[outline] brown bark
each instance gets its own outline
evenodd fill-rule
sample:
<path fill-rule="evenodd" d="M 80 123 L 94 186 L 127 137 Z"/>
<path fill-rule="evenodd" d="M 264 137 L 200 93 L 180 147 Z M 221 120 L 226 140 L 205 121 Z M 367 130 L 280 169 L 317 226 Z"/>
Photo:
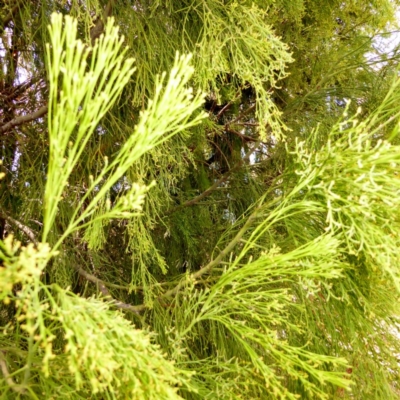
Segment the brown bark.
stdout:
<path fill-rule="evenodd" d="M 8 122 L 2 126 L 0 128 L 0 133 L 2 133 L 6 132 L 15 127 L 34 120 L 39 118 L 45 115 L 48 111 L 48 106 L 43 106 L 38 110 L 30 114 L 20 116 L 13 119 Z"/>

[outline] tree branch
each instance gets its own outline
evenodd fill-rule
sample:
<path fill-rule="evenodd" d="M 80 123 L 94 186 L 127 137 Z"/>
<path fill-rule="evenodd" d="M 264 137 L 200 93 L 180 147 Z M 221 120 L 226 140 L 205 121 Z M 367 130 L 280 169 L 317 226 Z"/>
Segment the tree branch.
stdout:
<path fill-rule="evenodd" d="M 87 280 L 91 282 L 96 284 L 103 296 L 111 302 L 111 304 L 117 308 L 132 312 L 138 315 L 140 313 L 136 310 L 135 306 L 113 299 L 104 281 L 91 274 L 87 272 L 81 267 L 75 266 L 74 269 L 83 277 Z M 0 217 L 4 218 L 6 221 L 15 226 L 20 230 L 37 246 L 38 242 L 34 233 L 30 228 L 24 225 L 20 222 L 8 216 L 3 213 L 0 213 Z"/>
<path fill-rule="evenodd" d="M 192 206 L 211 194 L 215 190 L 223 183 L 227 180 L 232 173 L 237 170 L 242 166 L 244 161 L 247 161 L 256 149 L 258 144 L 262 142 L 258 141 L 257 140 L 257 144 L 253 148 L 249 150 L 240 162 L 225 173 L 221 177 L 221 178 L 214 182 L 215 183 L 199 195 L 187 201 L 180 205 L 167 210 L 164 216 L 166 216 L 176 212 L 186 207 Z"/>
<path fill-rule="evenodd" d="M 191 274 L 183 279 L 172 289 L 171 289 L 159 296 L 155 299 L 159 301 L 165 298 L 175 295 L 183 288 L 189 283 L 195 281 L 199 278 L 206 273 L 210 271 L 216 266 L 233 250 L 236 245 L 242 238 L 251 224 L 258 215 L 259 208 L 258 206 L 249 217 L 243 226 L 236 235 L 222 251 L 218 255 L 215 259 L 211 260 L 208 264 L 196 272 Z M 144 304 L 136 306 L 131 306 L 133 312 L 140 312 L 146 309 L 148 307 Z"/>
<path fill-rule="evenodd" d="M 2 29 L 4 32 L 4 30 L 12 20 L 13 19 L 15 14 L 20 7 L 20 5 L 22 2 L 22 0 L 17 0 L 16 4 L 14 6 L 9 13 L 1 22 Z"/>
<path fill-rule="evenodd" d="M 250 136 L 243 134 L 237 131 L 233 130 L 228 127 L 226 128 L 226 132 L 232 133 L 240 137 L 241 138 L 243 142 L 253 142 L 257 143 L 259 140 Z"/>
<path fill-rule="evenodd" d="M 4 351 L 0 351 L 0 369 L 7 384 L 14 392 L 19 394 L 23 394 L 25 393 L 25 389 L 19 385 L 14 382 L 8 370 L 5 358 L 4 357 Z"/>
<path fill-rule="evenodd" d="M 254 109 L 256 105 L 254 104 L 249 107 L 245 110 L 236 118 L 232 121 L 231 121 L 224 125 L 226 130 L 237 135 L 243 140 L 247 142 L 254 142 L 255 144 L 253 148 L 247 153 L 237 165 L 230 169 L 217 180 L 211 187 L 207 189 L 199 195 L 191 199 L 176 207 L 174 207 L 166 211 L 165 216 L 169 215 L 178 211 L 186 207 L 192 206 L 211 194 L 215 190 L 223 183 L 227 180 L 232 173 L 237 170 L 242 166 L 244 161 L 247 161 L 254 152 L 261 141 L 240 133 L 229 128 L 230 125 L 234 124 Z M 218 115 L 220 115 L 221 111 L 225 111 L 225 110 L 230 103 L 228 103 L 220 112 Z"/>
<path fill-rule="evenodd" d="M 37 246 L 38 242 L 34 233 L 30 228 L 22 224 L 22 223 L 3 213 L 0 213 L 0 217 L 6 220 L 10 224 L 15 226 L 20 230 Z"/>
<path fill-rule="evenodd" d="M 107 300 L 114 306 L 119 309 L 123 309 L 127 311 L 131 312 L 137 315 L 140 315 L 136 307 L 126 303 L 114 299 L 110 293 L 104 281 L 91 274 L 87 272 L 81 267 L 75 266 L 75 270 L 83 277 L 87 280 L 91 282 L 96 284 L 98 288 L 106 300 Z"/>
<path fill-rule="evenodd" d="M 114 0 L 109 0 L 104 10 L 103 16 L 98 19 L 95 25 L 91 28 L 90 32 L 90 36 L 92 47 L 94 44 L 96 39 L 98 39 L 103 32 L 104 30 L 105 22 L 107 18 L 111 16 L 112 10 L 114 4 Z"/>
<path fill-rule="evenodd" d="M 48 106 L 45 106 L 30 114 L 20 116 L 8 122 L 0 127 L 0 133 L 6 132 L 15 127 L 34 120 L 43 116 L 48 112 Z M 110 16 L 112 12 L 112 8 L 115 0 L 109 0 L 104 10 L 103 17 L 99 18 L 95 26 L 91 28 L 90 32 L 90 36 L 91 44 L 94 45 L 96 39 L 103 33 L 106 19 Z M 12 9 L 18 9 L 19 5 L 18 4 Z M 8 16 L 3 22 L 7 20 L 11 16 Z"/>
<path fill-rule="evenodd" d="M 0 133 L 3 133 L 8 131 L 14 127 L 21 125 L 39 118 L 48 113 L 48 107 L 47 105 L 42 107 L 38 110 L 30 114 L 20 116 L 8 122 L 2 126 L 0 128 Z"/>
<path fill-rule="evenodd" d="M 232 121 L 228 122 L 227 125 L 234 124 L 242 118 L 256 108 L 256 104 L 254 104 L 245 110 L 240 114 Z"/>
<path fill-rule="evenodd" d="M 196 280 L 206 273 L 212 270 L 212 268 L 219 264 L 223 259 L 226 256 L 231 252 L 236 245 L 242 238 L 251 224 L 258 215 L 259 207 L 257 207 L 255 211 L 251 214 L 243 226 L 236 235 L 222 251 L 218 255 L 215 259 L 211 260 L 208 264 L 196 272 L 190 275 L 182 281 L 174 288 L 164 293 L 161 297 L 168 297 L 175 294 L 184 286 L 190 281 Z"/>
<path fill-rule="evenodd" d="M 21 84 L 14 88 L 13 89 L 12 93 L 7 96 L 4 96 L 2 99 L 3 102 L 9 102 L 14 100 L 32 86 L 40 81 L 45 82 L 39 77 L 35 77 L 30 80 Z"/>

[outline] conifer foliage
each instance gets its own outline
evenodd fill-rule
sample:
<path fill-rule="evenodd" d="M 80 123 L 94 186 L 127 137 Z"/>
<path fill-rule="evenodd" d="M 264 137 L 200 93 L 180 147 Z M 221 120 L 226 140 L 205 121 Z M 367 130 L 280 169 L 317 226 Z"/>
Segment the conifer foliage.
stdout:
<path fill-rule="evenodd" d="M 1 1 L 0 98 L 0 399 L 398 399 L 400 394 L 400 168 L 400 83 L 398 72 L 399 47 L 382 45 L 396 28 L 396 1 L 380 0 L 365 2 L 326 0 L 227 1 L 215 0 L 115 1 L 111 0 L 33 1 Z"/>

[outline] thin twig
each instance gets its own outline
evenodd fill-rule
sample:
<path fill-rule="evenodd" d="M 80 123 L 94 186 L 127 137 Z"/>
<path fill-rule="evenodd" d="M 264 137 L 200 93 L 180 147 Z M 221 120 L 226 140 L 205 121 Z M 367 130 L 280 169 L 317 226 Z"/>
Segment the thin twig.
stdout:
<path fill-rule="evenodd" d="M 234 125 L 243 126 L 252 126 L 256 127 L 260 125 L 259 123 L 242 122 L 235 122 Z"/>
<path fill-rule="evenodd" d="M 230 169 L 224 174 L 211 186 L 199 195 L 187 201 L 180 205 L 170 209 L 164 215 L 166 216 L 176 212 L 183 208 L 191 206 L 197 203 L 201 200 L 208 196 L 214 191 L 223 183 L 229 178 L 232 173 L 237 170 L 242 166 L 244 161 L 247 161 L 257 148 L 256 144 L 252 149 L 250 149 L 239 163 Z M 258 145 L 261 141 L 257 141 Z"/>
<path fill-rule="evenodd" d="M 229 128 L 227 128 L 226 131 L 230 133 L 232 133 L 240 137 L 243 141 L 248 142 L 257 142 L 260 140 L 255 138 L 254 138 L 250 136 L 243 134 L 237 131 L 233 130 Z"/>
<path fill-rule="evenodd" d="M 254 104 L 245 110 L 240 114 L 232 121 L 228 121 L 230 122 L 226 125 L 228 125 L 236 123 L 238 121 L 250 112 L 256 107 L 256 104 Z"/>
<path fill-rule="evenodd" d="M 15 14 L 20 7 L 22 0 L 18 0 L 7 16 L 1 21 L 1 23 L 3 31 L 13 19 Z"/>
<path fill-rule="evenodd" d="M 243 162 L 247 161 L 254 152 L 261 141 L 252 138 L 246 135 L 241 134 L 235 131 L 231 131 L 241 137 L 243 140 L 255 142 L 256 143 L 252 149 L 244 156 L 240 162 L 221 176 L 221 178 L 214 182 L 214 184 L 199 195 L 187 201 L 180 205 L 170 209 L 166 211 L 165 216 L 169 215 L 186 207 L 192 206 L 211 194 L 215 190 L 223 183 L 227 180 L 232 173 L 240 168 L 243 164 Z M 225 125 L 226 129 L 229 130 L 229 125 L 234 123 L 254 109 L 256 105 L 252 105 L 242 113 L 234 120 Z"/>
<path fill-rule="evenodd" d="M 140 313 L 136 309 L 136 307 L 126 303 L 114 299 L 110 293 L 107 287 L 107 283 L 93 275 L 87 272 L 81 267 L 75 265 L 74 269 L 83 277 L 87 280 L 91 282 L 96 284 L 98 288 L 106 300 L 107 300 L 114 306 L 119 309 L 123 309 L 132 312 L 137 315 Z"/>
<path fill-rule="evenodd" d="M 21 84 L 14 88 L 13 92 L 7 96 L 3 97 L 1 100 L 4 102 L 9 102 L 15 99 L 19 96 L 23 94 L 24 92 L 35 84 L 41 81 L 43 83 L 44 81 L 39 77 L 35 77 L 30 80 Z"/>
<path fill-rule="evenodd" d="M 4 219 L 12 225 L 16 226 L 21 231 L 36 245 L 38 244 L 35 234 L 30 228 L 18 221 L 9 216 L 4 214 L 5 213 L 0 213 L 0 217 Z"/>
<path fill-rule="evenodd" d="M 235 95 L 233 99 L 226 104 L 218 113 L 215 118 L 216 118 L 217 121 L 225 111 L 238 99 L 241 93 L 241 90 L 239 90 Z"/>
<path fill-rule="evenodd" d="M 217 121 L 223 113 L 233 104 L 233 101 L 231 101 L 225 105 L 218 113 L 215 118 L 216 118 Z"/>
<path fill-rule="evenodd" d="M 7 384 L 15 393 L 23 394 L 25 393 L 25 389 L 19 385 L 14 382 L 8 370 L 5 358 L 4 357 L 4 351 L 0 351 L 0 369 Z"/>
<path fill-rule="evenodd" d="M 159 301 L 165 298 L 175 295 L 184 287 L 189 283 L 195 281 L 203 275 L 209 272 L 223 260 L 233 249 L 242 238 L 251 224 L 257 216 L 259 211 L 259 207 L 257 207 L 255 211 L 251 214 L 243 226 L 236 235 L 222 251 L 218 255 L 215 259 L 211 260 L 208 264 L 196 272 L 191 274 L 185 278 L 172 289 L 168 291 L 157 297 L 158 302 Z M 136 306 L 132 306 L 131 311 L 140 313 L 148 307 L 144 304 Z"/>
<path fill-rule="evenodd" d="M 199 278 L 206 273 L 212 270 L 212 268 L 220 263 L 224 257 L 228 255 L 242 238 L 251 224 L 257 216 L 260 208 L 256 208 L 256 209 L 249 217 L 243 226 L 236 235 L 222 251 L 218 255 L 215 259 L 211 260 L 208 264 L 196 272 L 192 274 L 187 278 L 180 283 L 174 288 L 164 293 L 161 297 L 168 297 L 177 293 L 183 285 L 184 286 L 189 280 L 195 280 Z"/>
<path fill-rule="evenodd" d="M 117 307 L 117 308 L 126 310 L 134 313 L 139 314 L 135 307 L 129 304 L 113 299 L 107 287 L 107 283 L 93 275 L 85 271 L 83 268 L 76 266 L 75 269 L 79 274 L 87 280 L 91 282 L 96 284 L 103 296 L 111 302 L 113 306 Z M 19 229 L 36 245 L 38 245 L 38 242 L 34 233 L 31 229 L 20 222 L 8 216 L 1 212 L 0 216 L 6 220 L 6 221 L 15 226 Z"/>
<path fill-rule="evenodd" d="M 3 133 L 15 127 L 34 120 L 39 118 L 48 113 L 48 105 L 42 107 L 38 110 L 30 114 L 20 116 L 8 122 L 0 127 L 0 133 Z M 95 26 L 91 29 L 90 34 L 91 44 L 94 45 L 96 39 L 100 37 L 104 30 L 104 24 L 106 20 L 111 14 L 114 0 L 110 0 L 107 4 L 104 11 L 102 18 L 100 17 Z M 13 9 L 13 11 L 16 6 L 18 9 L 18 3 Z M 5 19 L 2 23 L 4 24 Z"/>

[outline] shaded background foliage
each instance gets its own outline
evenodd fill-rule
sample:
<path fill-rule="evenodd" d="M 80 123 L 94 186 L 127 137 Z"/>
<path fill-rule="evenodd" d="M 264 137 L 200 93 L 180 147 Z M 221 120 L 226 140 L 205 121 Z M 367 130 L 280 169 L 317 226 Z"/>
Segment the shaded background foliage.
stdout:
<path fill-rule="evenodd" d="M 386 278 L 387 269 L 374 273 L 370 253 L 355 250 L 345 241 L 354 224 L 342 230 L 341 243 L 330 254 L 338 265 L 323 259 L 323 252 L 304 253 L 317 263 L 331 265 L 325 281 L 321 272 L 310 272 L 305 281 L 286 276 L 294 259 L 310 267 L 297 250 L 322 236 L 327 227 L 325 203 L 329 195 L 299 178 L 298 170 L 308 166 L 299 160 L 298 140 L 304 140 L 311 157 L 327 144 L 332 131 L 340 138 L 337 124 L 350 100 L 347 112 L 351 116 L 361 107 L 358 118 L 366 121 L 382 101 L 393 120 L 374 133 L 373 141 L 390 138 L 395 145 L 398 137 L 391 135 L 397 111 L 395 100 L 383 101 L 397 73 L 398 48 L 382 53 L 376 49 L 383 32 L 395 29 L 395 1 L 174 1 L 23 1 L 2 2 L 1 98 L 0 150 L 4 177 L 0 182 L 0 240 L 11 234 L 25 243 L 31 240 L 23 226 L 40 241 L 43 223 L 43 199 L 49 162 L 48 111 L 49 89 L 45 46 L 50 40 L 48 26 L 53 12 L 78 19 L 78 37 L 89 46 L 93 45 L 112 16 L 128 49 L 125 57 L 134 57 L 136 70 L 117 100 L 98 125 L 74 169 L 47 241 L 53 247 L 69 226 L 73 214 L 87 193 L 91 177 L 100 174 L 106 157 L 112 161 L 133 132 L 155 91 L 157 74 L 172 70 L 176 51 L 193 54 L 194 72 L 191 83 L 197 93 L 206 93 L 203 109 L 209 117 L 147 151 L 111 188 L 106 199 L 113 207 L 134 183 L 157 184 L 147 192 L 141 218 L 106 220 L 94 223 L 64 239 L 59 255 L 48 262 L 42 279 L 46 285 L 68 288 L 83 298 L 105 294 L 138 309 L 124 315 L 138 327 L 157 334 L 152 338 L 182 370 L 197 372 L 178 393 L 185 398 L 296 398 L 339 398 L 348 396 L 341 388 L 352 381 L 354 398 L 398 398 L 396 341 L 390 333 L 398 311 L 395 300 L 387 298 L 386 292 L 396 293 L 395 284 Z M 324 174 L 327 180 L 336 174 L 336 165 L 348 180 L 343 179 L 343 200 L 350 191 L 356 172 L 340 159 L 340 151 L 325 162 L 333 168 Z M 222 282 L 227 269 L 234 272 L 249 264 L 243 291 L 251 294 L 241 302 L 235 288 L 240 283 Z M 200 280 L 166 296 L 180 281 L 212 264 L 219 257 L 219 262 L 197 276 Z M 270 275 L 264 264 L 252 264 L 276 248 L 276 271 Z M 15 318 L 13 305 L 3 304 L 0 315 L 3 326 Z M 315 371 L 308 371 L 305 361 L 313 358 L 310 354 L 318 354 L 314 367 L 333 373 L 321 379 Z M 247 224 L 251 209 L 265 203 L 260 215 Z M 72 388 L 68 396 L 84 396 L 60 376 L 54 380 Z M 274 345 L 280 349 L 275 355 L 265 340 L 275 331 Z M 259 328 L 264 335 L 245 343 L 241 336 L 256 335 Z M 394 231 L 398 228 L 398 217 L 388 212 Z M 254 232 L 265 223 L 269 227 L 254 239 Z M 15 371 L 23 367 L 20 361 L 8 361 Z M 270 305 L 271 319 L 257 302 Z M 384 235 L 386 227 L 377 228 L 375 236 Z M 241 331 L 239 322 L 248 325 L 248 331 Z M 257 364 L 255 353 L 266 360 Z M 83 210 L 95 193 L 86 198 Z M 323 356 L 337 358 L 338 364 Z M 210 310 L 203 305 L 213 301 Z M 249 242 L 259 245 L 247 249 Z M 352 211 L 346 215 L 353 222 Z"/>

